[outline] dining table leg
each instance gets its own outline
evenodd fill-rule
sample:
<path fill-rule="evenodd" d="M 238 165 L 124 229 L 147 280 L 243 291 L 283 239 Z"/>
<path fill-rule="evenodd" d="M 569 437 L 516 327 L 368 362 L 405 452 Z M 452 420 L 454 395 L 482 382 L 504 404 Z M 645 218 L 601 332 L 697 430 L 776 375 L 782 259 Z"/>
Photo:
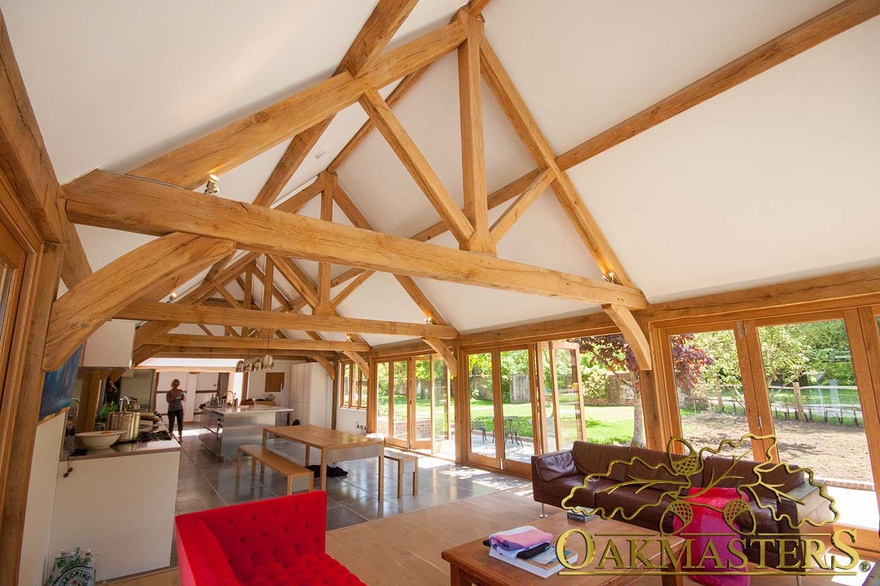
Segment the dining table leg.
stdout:
<path fill-rule="evenodd" d="M 384 497 L 384 454 L 381 450 L 378 457 L 378 499 L 380 504 Z M 399 465 L 402 465 L 402 462 L 399 462 Z"/>
<path fill-rule="evenodd" d="M 326 491 L 327 479 L 327 450 L 322 448 L 321 453 L 321 467 L 320 471 L 321 475 L 320 480 L 320 490 Z"/>

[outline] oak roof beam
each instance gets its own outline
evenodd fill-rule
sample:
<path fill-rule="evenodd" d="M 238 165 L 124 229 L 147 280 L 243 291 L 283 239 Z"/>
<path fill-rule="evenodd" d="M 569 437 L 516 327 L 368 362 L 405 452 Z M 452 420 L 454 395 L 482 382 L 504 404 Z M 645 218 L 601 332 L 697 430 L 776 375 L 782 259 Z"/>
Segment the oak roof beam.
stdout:
<path fill-rule="evenodd" d="M 831 38 L 880 14 L 880 0 L 847 0 L 749 52 L 622 122 L 587 140 L 556 158 L 558 167 L 565 171 L 614 146 L 746 81 Z M 516 186 L 532 180 L 528 178 L 539 171 L 534 170 L 510 183 L 496 192 L 517 191 Z M 444 232 L 436 224 L 423 232 L 432 234 L 426 238 L 432 238 Z M 492 205 L 492 199 L 490 195 L 490 210 Z"/>
<path fill-rule="evenodd" d="M 458 362 L 455 351 L 447 347 L 442 340 L 432 336 L 427 336 L 423 338 L 424 342 L 440 355 L 446 366 L 451 377 L 456 377 L 458 373 Z"/>
<path fill-rule="evenodd" d="M 426 318 L 431 319 L 433 323 L 444 325 L 448 323 L 411 277 L 400 275 L 394 275 L 405 291 L 424 314 Z M 373 231 L 373 227 L 342 187 L 337 181 L 333 199 L 355 227 Z"/>
<path fill-rule="evenodd" d="M 632 282 L 604 235 L 565 171 L 559 168 L 550 145 L 487 39 L 483 38 L 480 51 L 483 76 L 519 137 L 539 167 L 550 169 L 556 177 L 551 186 L 560 204 L 580 237 L 604 274 L 614 273 L 617 282 L 632 287 Z"/>
<path fill-rule="evenodd" d="M 555 173 L 549 169 L 544 169 L 522 193 L 502 214 L 490 228 L 490 235 L 496 245 L 546 189 L 549 187 L 556 177 Z"/>
<path fill-rule="evenodd" d="M 115 317 L 121 319 L 170 321 L 180 323 L 201 323 L 209 325 L 242 326 L 265 329 L 266 328 L 351 333 L 381 334 L 420 337 L 431 336 L 440 339 L 453 339 L 459 336 L 457 330 L 451 326 L 339 317 L 308 315 L 284 312 L 271 312 L 248 309 L 230 308 L 203 305 L 193 306 L 157 302 L 135 301 L 116 312 Z"/>
<path fill-rule="evenodd" d="M 194 275 L 235 248 L 231 241 L 182 233 L 171 233 L 127 253 L 86 278 L 55 301 L 52 306 L 42 368 L 47 371 L 57 370 L 64 362 L 97 328 L 108 320 L 120 309 L 160 282 L 180 274 Z"/>
<path fill-rule="evenodd" d="M 483 23 L 463 8 L 458 14 L 464 24 L 468 38 L 458 47 L 458 68 L 463 189 L 464 214 L 473 229 L 471 236 L 460 245 L 462 249 L 496 255 L 495 242 L 489 235 L 486 170 L 485 161 L 482 88 L 480 68 L 480 47 L 484 37 Z"/>
<path fill-rule="evenodd" d="M 235 338 L 224 336 L 212 336 L 177 334 L 164 334 L 155 338 L 151 343 L 161 346 L 174 346 L 184 348 L 190 347 L 197 348 L 224 348 L 248 350 L 281 351 L 287 350 L 310 351 L 367 351 L 371 349 L 369 345 L 360 342 L 291 339 L 287 340 L 268 338 Z"/>
<path fill-rule="evenodd" d="M 63 191 L 58 182 L 22 78 L 13 50 L 4 19 L 0 13 L 0 120 L 0 171 L 5 176 L 35 225 L 42 240 L 63 244 L 63 258 L 61 278 L 70 289 L 88 277 L 92 271 L 77 233 L 64 212 Z"/>
<path fill-rule="evenodd" d="M 371 89 L 364 92 L 360 100 L 360 104 L 418 185 L 459 243 L 463 243 L 470 239 L 474 231 L 473 227 L 428 162 L 392 111 L 376 90 Z"/>
<path fill-rule="evenodd" d="M 68 184 L 68 213 L 75 222 L 136 232 L 161 235 L 177 231 L 232 240 L 241 248 L 275 255 L 292 256 L 399 274 L 599 304 L 616 304 L 635 309 L 645 308 L 647 302 L 642 292 L 633 288 L 475 253 L 457 250 L 223 199 L 103 171 L 94 171 Z"/>
<path fill-rule="evenodd" d="M 562 154 L 557 160 L 561 169 L 568 169 L 645 131 L 772 68 L 805 51 L 880 14 L 880 0 L 847 0 L 836 5 L 822 13 L 758 47 L 640 112 Z"/>
<path fill-rule="evenodd" d="M 356 77 L 345 71 L 262 110 L 225 126 L 159 157 L 131 171 L 131 175 L 141 176 L 193 189 L 204 183 L 210 173 L 220 174 L 238 166 L 287 139 L 313 126 L 357 101 L 364 92 L 372 88 L 382 87 L 421 68 L 455 49 L 464 39 L 464 28 L 460 21 L 455 20 L 449 24 L 382 54 L 371 66 Z"/>
<path fill-rule="evenodd" d="M 618 327 L 633 353 L 640 370 L 647 371 L 652 370 L 652 357 L 648 340 L 632 313 L 629 309 L 613 304 L 603 306 L 603 310 L 614 322 Z"/>
<path fill-rule="evenodd" d="M 343 58 L 335 73 L 346 71 L 355 76 L 368 66 L 384 49 L 415 6 L 418 0 L 380 0 Z M 287 148 L 254 201 L 255 205 L 271 206 L 331 123 L 336 114 L 331 114 L 328 118 L 294 136 Z"/>

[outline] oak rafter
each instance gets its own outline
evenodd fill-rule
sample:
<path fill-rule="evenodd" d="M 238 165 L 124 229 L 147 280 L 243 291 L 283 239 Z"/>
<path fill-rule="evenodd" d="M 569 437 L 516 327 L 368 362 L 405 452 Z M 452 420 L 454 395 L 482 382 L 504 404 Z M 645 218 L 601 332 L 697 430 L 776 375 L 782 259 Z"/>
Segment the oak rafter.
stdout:
<path fill-rule="evenodd" d="M 229 253 L 234 248 L 231 241 L 213 238 L 200 237 L 182 233 L 171 233 L 157 240 L 152 241 L 120 257 L 85 279 L 68 291 L 52 304 L 43 362 L 43 370 L 52 371 L 58 369 L 71 354 L 99 327 L 108 320 L 120 309 L 160 282 L 180 273 L 196 274 L 208 265 Z"/>
<path fill-rule="evenodd" d="M 239 247 L 258 252 L 330 262 L 387 272 L 600 304 L 617 304 L 636 309 L 644 308 L 647 302 L 642 292 L 633 288 L 492 257 L 488 255 L 457 250 L 231 201 L 103 171 L 94 171 L 68 184 L 68 214 L 77 222 L 131 231 L 161 235 L 176 231 L 226 238 L 237 242 Z"/>
<path fill-rule="evenodd" d="M 307 315 L 285 312 L 271 312 L 237 307 L 229 308 L 205 305 L 188 306 L 179 304 L 142 301 L 135 301 L 115 313 L 115 317 L 120 319 L 170 321 L 181 323 L 200 323 L 210 325 L 246 327 L 265 329 L 273 326 L 277 329 L 322 331 L 328 332 L 378 334 L 421 337 L 430 336 L 440 339 L 455 339 L 459 334 L 452 326 L 361 319 L 336 316 L 325 316 Z"/>

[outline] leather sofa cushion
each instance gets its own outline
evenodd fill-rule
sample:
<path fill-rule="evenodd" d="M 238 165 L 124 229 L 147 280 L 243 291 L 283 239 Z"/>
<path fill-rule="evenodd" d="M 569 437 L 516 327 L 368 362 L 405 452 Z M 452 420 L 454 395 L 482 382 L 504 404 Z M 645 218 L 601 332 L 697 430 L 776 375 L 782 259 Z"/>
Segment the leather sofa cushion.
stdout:
<path fill-rule="evenodd" d="M 546 454 L 539 458 L 535 458 L 535 466 L 541 481 L 549 483 L 558 478 L 575 474 L 578 472 L 574 464 L 572 452 L 568 450 Z"/>
<path fill-rule="evenodd" d="M 707 483 L 713 479 L 722 478 L 726 471 L 727 475 L 715 485 L 721 487 L 737 487 L 743 484 L 752 484 L 759 481 L 774 486 L 783 493 L 790 491 L 804 484 L 805 480 L 805 474 L 802 468 L 793 467 L 790 473 L 782 465 L 770 471 L 760 472 L 760 479 L 754 469 L 757 463 L 750 460 L 743 460 L 733 463 L 732 457 L 714 456 L 708 456 L 705 461 L 702 481 Z M 756 485 L 755 490 L 759 498 L 775 498 L 775 494 L 771 490 Z"/>
<path fill-rule="evenodd" d="M 583 485 L 584 476 L 580 474 L 571 475 L 560 477 L 551 482 L 541 483 L 539 489 L 541 493 L 561 499 L 567 497 L 572 489 Z"/>
<path fill-rule="evenodd" d="M 622 517 L 618 512 L 613 518 L 656 531 L 660 528 L 661 519 L 667 506 L 673 502 L 672 498 L 658 490 L 648 489 L 638 490 L 639 487 L 629 486 L 622 486 L 611 492 L 601 491 L 596 493 L 596 506 L 601 507 L 606 511 L 606 515 L 619 506 L 626 517 Z M 668 524 L 667 530 L 672 531 L 672 515 L 668 515 L 663 521 Z"/>
<path fill-rule="evenodd" d="M 566 502 L 566 506 L 581 506 L 592 509 L 596 507 L 596 494 L 600 492 L 604 489 L 610 488 L 616 485 L 617 481 L 605 479 L 593 478 L 588 481 L 584 487 L 583 480 L 575 492 L 571 500 Z"/>
<path fill-rule="evenodd" d="M 584 474 L 598 473 L 604 475 L 613 461 L 629 462 L 631 446 L 603 445 L 580 441 L 575 441 L 571 450 L 577 470 Z M 607 477 L 619 481 L 625 480 L 627 472 L 626 466 L 622 464 L 615 464 Z"/>
<path fill-rule="evenodd" d="M 669 481 L 652 485 L 652 488 L 662 491 L 671 491 L 685 495 L 689 486 L 701 487 L 702 472 L 698 471 L 690 475 L 690 484 L 687 483 L 688 478 L 677 475 L 671 468 L 668 454 L 664 452 L 632 447 L 630 457 L 640 459 L 634 461 L 627 473 L 628 477 L 632 479 L 640 479 L 656 481 Z M 673 459 L 678 460 L 685 457 L 673 453 Z"/>

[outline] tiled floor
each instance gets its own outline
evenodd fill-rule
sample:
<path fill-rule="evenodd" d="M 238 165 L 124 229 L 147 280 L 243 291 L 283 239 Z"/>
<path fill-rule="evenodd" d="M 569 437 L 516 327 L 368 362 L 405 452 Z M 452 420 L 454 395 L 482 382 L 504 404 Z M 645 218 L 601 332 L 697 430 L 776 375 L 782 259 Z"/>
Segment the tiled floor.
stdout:
<path fill-rule="evenodd" d="M 522 478 L 462 466 L 432 457 L 422 456 L 419 461 L 419 494 L 412 495 L 412 474 L 405 475 L 403 498 L 397 499 L 397 465 L 392 462 L 386 462 L 384 496 L 380 507 L 377 496 L 378 488 L 377 463 L 375 459 L 339 462 L 339 466 L 349 473 L 346 477 L 328 478 L 327 488 L 328 500 L 327 529 L 332 530 L 391 515 L 418 510 L 530 483 Z M 242 466 L 242 477 L 236 480 L 234 460 L 221 461 L 201 445 L 196 424 L 192 424 L 184 431 L 179 474 L 176 513 L 181 514 L 243 502 L 284 495 L 286 491 L 286 480 L 267 468 L 262 481 L 258 469 L 256 477 L 250 478 L 250 466 Z M 304 447 L 284 440 L 273 448 L 288 454 L 301 465 L 304 461 Z M 295 482 L 294 490 L 306 490 L 305 486 Z M 172 563 L 176 565 L 176 555 L 173 551 Z"/>

